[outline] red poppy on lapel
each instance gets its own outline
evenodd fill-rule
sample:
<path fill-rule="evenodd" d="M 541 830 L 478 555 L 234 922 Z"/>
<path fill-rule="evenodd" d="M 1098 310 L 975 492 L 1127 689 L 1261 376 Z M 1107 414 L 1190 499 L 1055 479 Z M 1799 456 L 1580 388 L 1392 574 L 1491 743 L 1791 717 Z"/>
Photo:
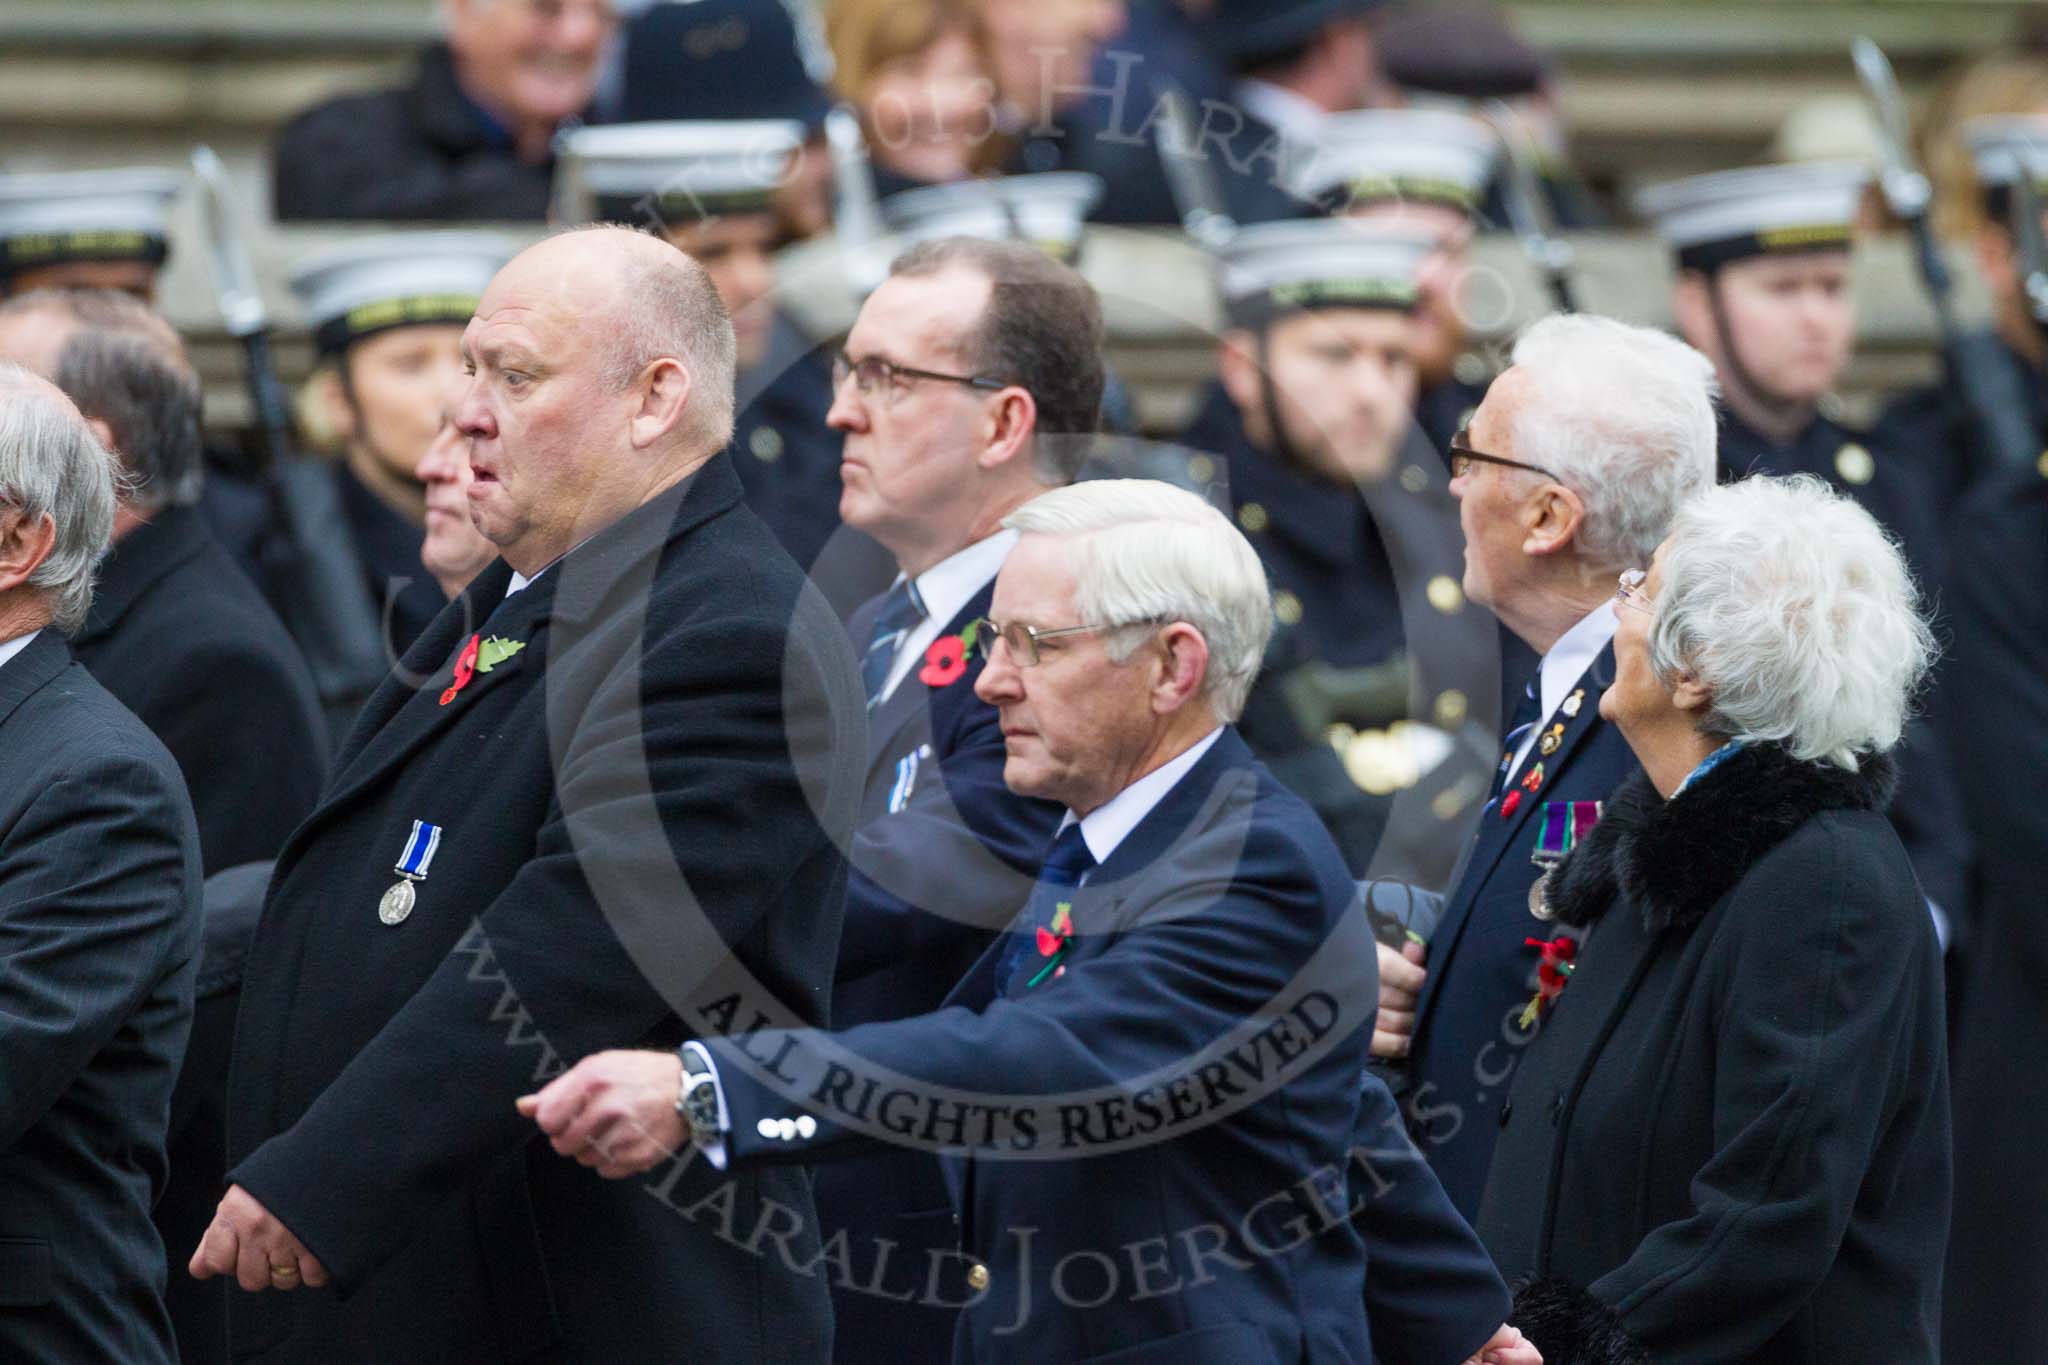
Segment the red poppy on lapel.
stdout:
<path fill-rule="evenodd" d="M 439 703 L 443 706 L 450 704 L 475 675 L 481 635 L 472 634 L 455 661 L 451 685 L 440 696 Z"/>
<path fill-rule="evenodd" d="M 919 681 L 931 687 L 945 687 L 958 680 L 966 671 L 966 643 L 961 635 L 940 637 L 926 651 L 925 664 L 918 674 Z"/>

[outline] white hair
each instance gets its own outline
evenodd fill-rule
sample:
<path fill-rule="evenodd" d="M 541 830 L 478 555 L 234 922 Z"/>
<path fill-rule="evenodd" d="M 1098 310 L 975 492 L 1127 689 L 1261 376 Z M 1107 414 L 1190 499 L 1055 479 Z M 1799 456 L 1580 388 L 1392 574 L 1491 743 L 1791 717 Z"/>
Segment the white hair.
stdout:
<path fill-rule="evenodd" d="M 1936 652 L 1931 632 L 1918 611 L 1917 592 L 1900 550 L 1864 508 L 1811 475 L 1785 479 L 1753 477 L 1712 490 L 1681 511 L 1664 546 L 1649 645 L 1651 667 L 1666 687 L 1688 671 L 1713 694 L 1702 730 L 1726 739 L 1777 742 L 1802 761 L 1824 759 L 1854 772 L 1859 754 L 1888 751 L 1901 737 L 1914 691 Z"/>
<path fill-rule="evenodd" d="M 53 549 L 27 580 L 48 598 L 55 626 L 68 634 L 83 625 L 91 604 L 96 569 L 109 544 L 115 514 L 118 465 L 72 405 L 22 366 L 0 361 L 0 500 L 15 506 L 30 521 L 50 517 L 55 529 Z"/>
<path fill-rule="evenodd" d="M 1072 550 L 1076 579 L 1075 606 L 1083 621 L 1112 625 L 1180 621 L 1195 627 L 1208 646 L 1209 660 L 1201 691 L 1219 720 L 1228 724 L 1238 717 L 1261 664 L 1273 623 L 1265 571 L 1253 548 L 1227 517 L 1196 495 L 1163 482 L 1133 479 L 1088 481 L 1043 494 L 1014 511 L 1002 524 L 1021 533 L 1076 538 Z M 1116 631 L 1105 642 L 1112 661 L 1127 660 L 1145 636 L 1136 631 Z"/>
<path fill-rule="evenodd" d="M 1518 340 L 1511 359 L 1526 381 L 1512 414 L 1510 434 L 1515 458 L 1546 468 L 1581 497 L 1585 507 L 1584 525 L 1577 536 L 1581 553 L 1601 568 L 1646 567 L 1680 507 L 1714 483 L 1718 434 L 1714 405 L 1717 389 L 1713 364 L 1699 351 L 1664 333 L 1593 315 L 1548 316 L 1529 327 Z"/>

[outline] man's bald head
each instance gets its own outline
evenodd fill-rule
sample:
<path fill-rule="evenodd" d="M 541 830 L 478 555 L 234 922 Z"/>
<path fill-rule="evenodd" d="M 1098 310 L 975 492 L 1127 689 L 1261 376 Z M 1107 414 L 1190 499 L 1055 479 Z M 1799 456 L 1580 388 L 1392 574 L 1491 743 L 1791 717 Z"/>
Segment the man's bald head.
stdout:
<path fill-rule="evenodd" d="M 611 225 L 590 225 L 560 232 L 523 251 L 497 278 L 546 289 L 577 319 L 595 353 L 606 355 L 605 368 L 615 387 L 625 388 L 660 358 L 677 359 L 691 374 L 690 416 L 680 436 L 693 452 L 716 451 L 731 440 L 738 346 L 731 320 L 707 272 L 700 264 L 663 239 L 637 229 Z"/>
<path fill-rule="evenodd" d="M 515 569 L 530 575 L 717 456 L 732 436 L 735 348 L 733 328 L 704 269 L 665 243 L 629 229 L 602 227 L 563 233 L 522 252 L 491 281 L 463 335 L 462 350 L 469 377 L 454 411 L 456 425 L 470 441 L 472 520 Z"/>
<path fill-rule="evenodd" d="M 21 364 L 52 380 L 87 417 L 101 421 L 129 473 L 128 503 L 146 510 L 197 503 L 203 482 L 200 382 L 180 338 L 167 321 L 133 296 L 110 290 L 38 290 L 0 303 L 0 358 Z"/>

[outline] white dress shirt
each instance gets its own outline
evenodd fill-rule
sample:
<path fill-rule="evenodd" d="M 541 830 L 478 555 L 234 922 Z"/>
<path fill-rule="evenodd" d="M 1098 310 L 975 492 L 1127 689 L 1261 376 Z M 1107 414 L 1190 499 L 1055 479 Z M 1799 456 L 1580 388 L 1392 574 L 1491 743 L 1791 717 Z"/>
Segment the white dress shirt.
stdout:
<path fill-rule="evenodd" d="M 1124 839 L 1139 825 L 1218 740 L 1223 730 L 1220 724 L 1180 754 L 1134 782 L 1079 821 L 1084 842 L 1098 865 L 1107 861 Z M 1070 809 L 1060 825 L 1061 831 L 1077 820 Z"/>
<path fill-rule="evenodd" d="M 27 647 L 40 632 L 40 629 L 0 643 L 0 667 L 4 667 L 5 664 Z"/>
<path fill-rule="evenodd" d="M 1615 634 L 1618 624 L 1615 601 L 1609 598 L 1569 629 L 1543 657 L 1539 667 L 1538 693 L 1540 721 L 1529 729 L 1517 748 L 1509 776 L 1510 785 L 1519 775 L 1523 764 L 1553 714 Z"/>
<path fill-rule="evenodd" d="M 925 652 L 969 600 L 994 579 L 1018 537 L 1017 531 L 1006 529 L 964 548 L 918 576 L 914 586 L 928 613 L 901 641 L 880 695 L 885 701 L 923 659 Z M 858 648 L 865 647 L 865 641 L 855 643 Z"/>

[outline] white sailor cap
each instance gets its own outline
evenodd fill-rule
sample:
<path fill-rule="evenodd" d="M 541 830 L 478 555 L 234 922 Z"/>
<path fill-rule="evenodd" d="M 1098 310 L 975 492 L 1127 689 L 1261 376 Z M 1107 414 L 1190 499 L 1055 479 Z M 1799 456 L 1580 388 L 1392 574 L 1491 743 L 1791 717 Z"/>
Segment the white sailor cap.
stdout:
<path fill-rule="evenodd" d="M 1639 214 L 1652 221 L 1684 269 L 1711 270 L 1729 261 L 1766 254 L 1850 249 L 1863 191 L 1873 177 L 1869 168 L 1857 163 L 1836 161 L 1785 164 L 1715 172 L 1648 187 L 1635 197 Z"/>
<path fill-rule="evenodd" d="M 2003 115 L 1974 119 L 1964 124 L 1960 132 L 1973 160 L 1989 214 L 2002 222 L 2009 213 L 2012 187 L 2020 177 L 2022 164 L 2031 168 L 2037 198 L 2048 200 L 2048 115 Z"/>
<path fill-rule="evenodd" d="M 422 231 L 387 234 L 350 241 L 310 254 L 292 265 L 289 280 L 323 355 L 338 354 L 366 336 L 396 327 L 432 323 L 467 324 L 491 278 L 516 254 L 514 244 L 495 234 L 457 231 Z"/>
<path fill-rule="evenodd" d="M 1419 272 L 1437 244 L 1430 236 L 1363 221 L 1339 218 L 1279 221 L 1247 227 L 1230 238 L 1218 252 L 1218 282 L 1227 315 L 1235 325 L 1255 327 L 1294 311 L 1327 308 L 1374 308 L 1408 312 L 1417 305 Z"/>
<path fill-rule="evenodd" d="M 73 172 L 0 175 L 0 275 L 41 266 L 92 260 L 161 263 L 167 255 L 166 226 L 171 204 L 185 183 L 183 174 L 157 167 Z"/>
<path fill-rule="evenodd" d="M 608 221 L 669 227 L 730 214 L 771 212 L 775 191 L 787 181 L 792 157 L 805 140 L 805 125 L 795 120 L 707 120 L 639 123 L 575 129 L 558 138 L 554 200 L 557 219 L 564 222 Z"/>
<path fill-rule="evenodd" d="M 1359 110 L 1330 116 L 1321 123 L 1311 151 L 1288 174 L 1287 186 L 1296 196 L 1333 212 L 1385 202 L 1434 203 L 1473 213 L 1482 201 L 1501 145 L 1491 126 L 1469 115 L 1442 109 Z"/>
<path fill-rule="evenodd" d="M 1030 242 L 1060 261 L 1071 262 L 1078 253 L 1086 217 L 1103 195 L 1105 185 L 1097 175 L 1083 172 L 1053 172 L 947 183 L 896 193 L 881 202 L 884 223 L 906 246 L 943 237 L 961 236 Z"/>

